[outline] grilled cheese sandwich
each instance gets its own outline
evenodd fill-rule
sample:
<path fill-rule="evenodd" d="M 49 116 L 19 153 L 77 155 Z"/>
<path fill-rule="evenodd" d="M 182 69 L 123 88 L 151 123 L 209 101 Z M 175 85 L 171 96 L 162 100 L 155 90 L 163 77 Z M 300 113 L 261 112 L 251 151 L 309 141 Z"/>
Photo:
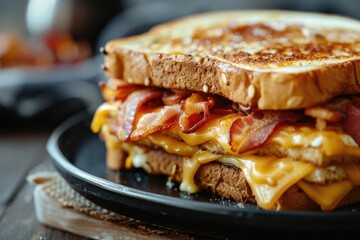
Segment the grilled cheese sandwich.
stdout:
<path fill-rule="evenodd" d="M 108 168 L 115 169 L 143 168 L 150 174 L 166 174 L 170 180 L 178 182 L 181 191 L 192 193 L 208 189 L 215 194 L 241 202 L 251 202 L 266 210 L 315 210 L 332 211 L 337 208 L 359 202 L 360 166 L 360 114 L 358 78 L 356 74 L 360 60 L 360 22 L 349 18 L 312 13 L 277 11 L 237 11 L 196 15 L 160 25 L 142 35 L 111 41 L 105 46 L 105 65 L 109 81 L 100 85 L 105 101 L 95 112 L 91 127 L 93 132 L 98 133 L 106 143 Z M 301 195 L 301 201 L 289 195 L 294 191 Z M 318 24 L 310 24 L 312 19 Z"/>

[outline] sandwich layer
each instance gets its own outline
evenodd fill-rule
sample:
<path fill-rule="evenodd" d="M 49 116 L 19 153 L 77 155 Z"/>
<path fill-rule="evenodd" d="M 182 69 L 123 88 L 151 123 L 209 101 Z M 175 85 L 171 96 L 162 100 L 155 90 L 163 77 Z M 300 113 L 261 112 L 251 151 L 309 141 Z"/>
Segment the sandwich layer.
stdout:
<path fill-rule="evenodd" d="M 105 48 L 105 65 L 106 73 L 109 77 L 122 79 L 130 83 L 174 89 L 184 89 L 220 95 L 246 106 L 256 106 L 260 109 L 288 109 L 303 108 L 326 102 L 337 95 L 356 94 L 360 92 L 360 27 L 359 21 L 344 17 L 322 14 L 282 11 L 246 11 L 208 13 L 193 16 L 160 25 L 143 35 L 110 41 Z"/>
<path fill-rule="evenodd" d="M 109 97 L 109 101 L 98 108 L 92 123 L 93 132 L 100 132 L 107 146 L 108 166 L 113 169 L 140 167 L 151 173 L 161 173 L 169 176 L 180 183 L 180 190 L 191 193 L 197 192 L 206 187 L 207 182 L 198 181 L 196 176 L 202 167 L 210 163 L 216 163 L 238 169 L 249 186 L 258 206 L 265 209 L 285 209 L 278 206 L 280 200 L 287 191 L 295 186 L 325 211 L 335 210 L 347 195 L 360 184 L 360 149 L 352 136 L 358 141 L 356 134 L 344 132 L 346 120 L 352 115 L 353 100 L 347 98 L 346 105 L 350 112 L 345 112 L 343 117 L 333 117 L 342 114 L 329 107 L 319 106 L 317 110 L 308 109 L 310 117 L 305 115 L 306 111 L 275 111 L 243 110 L 237 109 L 225 99 L 218 96 L 193 92 L 150 88 L 118 82 L 116 88 L 108 89 L 113 83 L 102 85 L 104 96 Z M 160 154 L 162 159 L 157 167 L 148 162 L 151 149 L 171 155 Z M 242 199 L 224 191 L 219 195 L 241 201 L 248 201 L 247 188 L 241 187 L 235 191 L 245 194 Z M 318 127 L 314 116 L 325 122 Z M 230 180 L 234 171 L 227 171 Z"/>
<path fill-rule="evenodd" d="M 196 173 L 195 178 L 196 183 L 202 188 L 209 190 L 213 193 L 226 198 L 232 199 L 238 202 L 245 203 L 243 202 L 253 203 L 256 201 L 251 189 L 251 188 L 247 182 L 243 172 L 238 168 L 231 165 L 218 162 L 211 162 L 201 166 Z M 147 167 L 143 168 L 150 174 L 158 174 L 170 176 L 170 179 L 179 183 L 182 181 L 182 168 L 181 157 L 166 153 L 160 150 L 151 150 L 148 156 Z M 307 195 L 298 185 L 293 185 L 285 191 L 276 204 L 276 210 L 295 210 L 299 211 L 310 210 L 320 210 L 319 205 L 310 198 Z M 356 186 L 343 198 L 342 198 L 337 207 L 344 207 L 360 201 L 360 187 Z M 174 164 L 176 169 L 175 174 L 174 173 Z M 325 198 L 329 196 L 321 196 Z M 164 163 L 164 158 L 167 161 Z"/>
<path fill-rule="evenodd" d="M 213 161 L 200 166 L 194 177 L 194 181 L 201 189 L 206 190 L 212 193 L 225 198 L 234 200 L 240 203 L 256 203 L 256 198 L 251 187 L 249 185 L 248 180 L 241 169 L 228 163 Z M 347 189 L 346 194 L 338 200 L 338 196 L 344 194 L 336 192 L 336 183 L 331 186 L 327 186 L 328 190 L 323 192 L 319 191 L 309 197 L 307 193 L 301 188 L 302 184 L 294 184 L 285 190 L 283 194 L 278 198 L 272 209 L 279 211 L 285 210 L 304 211 L 317 211 L 321 210 L 319 203 L 323 198 L 333 202 L 340 201 L 336 204 L 336 208 L 348 206 L 360 201 L 360 186 L 354 186 Z M 135 161 L 136 167 L 144 169 L 148 173 L 154 175 L 165 175 L 169 177 L 169 181 L 177 183 L 183 182 L 184 175 L 183 165 L 184 157 L 178 155 L 170 154 L 162 150 L 149 149 L 146 153 L 146 156 L 141 163 Z M 316 190 L 316 186 L 320 187 L 323 185 L 309 185 L 307 190 L 311 189 Z M 337 184 L 341 185 L 347 185 L 347 181 L 338 181 Z M 120 158 L 110 160 L 115 162 L 122 161 Z M 303 180 L 303 185 L 308 184 Z M 311 197 L 315 197 L 314 201 Z"/>
<path fill-rule="evenodd" d="M 247 11 L 229 11 L 201 14 L 162 24 L 141 35 L 110 41 L 104 48 L 105 60 L 104 69 L 110 81 L 100 85 L 105 102 L 96 111 L 91 127 L 104 140 L 107 150 L 107 166 L 111 169 L 143 168 L 150 174 L 162 174 L 179 183 L 179 189 L 184 192 L 193 193 L 209 188 L 214 194 L 240 202 L 252 202 L 267 210 L 314 210 L 331 211 L 360 201 L 360 78 L 360 21 L 339 16 L 311 13 L 283 11 Z"/>

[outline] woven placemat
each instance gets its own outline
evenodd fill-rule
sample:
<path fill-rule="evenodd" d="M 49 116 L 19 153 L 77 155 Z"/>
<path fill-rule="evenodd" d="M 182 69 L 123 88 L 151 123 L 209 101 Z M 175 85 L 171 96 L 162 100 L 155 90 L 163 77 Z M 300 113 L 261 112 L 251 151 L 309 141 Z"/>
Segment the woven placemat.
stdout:
<path fill-rule="evenodd" d="M 220 237 L 189 233 L 180 230 L 157 225 L 134 219 L 108 210 L 92 202 L 73 189 L 59 174 L 43 172 L 30 175 L 28 180 L 35 185 L 34 192 L 34 201 L 37 219 L 42 224 L 90 238 L 97 239 L 225 239 Z"/>

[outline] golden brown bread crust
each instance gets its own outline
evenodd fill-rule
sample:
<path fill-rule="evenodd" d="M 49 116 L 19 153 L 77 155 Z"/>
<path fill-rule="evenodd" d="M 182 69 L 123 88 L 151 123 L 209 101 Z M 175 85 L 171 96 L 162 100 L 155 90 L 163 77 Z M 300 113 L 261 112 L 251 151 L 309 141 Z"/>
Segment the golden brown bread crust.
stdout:
<path fill-rule="evenodd" d="M 170 179 L 176 182 L 181 182 L 182 178 L 182 163 L 183 157 L 166 153 L 164 151 L 158 150 L 150 150 L 147 155 L 148 157 L 146 165 L 147 166 L 143 169 L 145 170 L 150 174 L 157 174 L 166 175 L 170 177 Z"/>
<path fill-rule="evenodd" d="M 201 166 L 198 170 L 195 176 L 195 181 L 202 189 L 206 189 L 217 195 L 234 200 L 238 202 L 255 202 L 255 199 L 249 186 L 241 170 L 235 167 L 217 162 L 211 162 Z M 180 156 L 167 153 L 161 150 L 150 150 L 147 153 L 147 160 L 146 165 L 143 166 L 144 170 L 153 175 L 165 175 L 175 182 L 181 182 L 182 178 L 182 157 Z M 284 210 L 307 211 L 320 210 L 320 207 L 314 202 L 296 185 L 294 185 L 285 192 L 279 200 L 277 210 Z M 357 186 L 340 202 L 339 207 L 344 207 L 355 203 L 360 202 L 360 186 Z"/>
<path fill-rule="evenodd" d="M 278 210 L 280 211 L 293 210 L 300 211 L 304 210 L 309 211 L 321 211 L 320 206 L 310 199 L 297 185 L 294 185 L 288 189 L 282 196 L 279 200 L 278 203 Z"/>
<path fill-rule="evenodd" d="M 251 190 L 245 179 L 243 174 L 237 168 L 222 164 L 212 162 L 201 166 L 198 170 L 195 177 L 195 181 L 201 188 L 209 190 L 215 194 L 227 198 L 233 199 L 238 202 L 255 202 L 254 196 L 252 195 Z M 150 174 L 155 174 L 167 175 L 172 180 L 178 183 L 182 181 L 182 161 L 183 157 L 167 153 L 161 150 L 150 150 L 148 153 L 147 167 L 146 165 L 145 170 Z"/>
<path fill-rule="evenodd" d="M 210 190 L 212 192 L 220 196 L 240 202 L 248 202 L 255 203 L 255 199 L 253 195 L 250 187 L 246 181 L 245 177 L 239 169 L 231 166 L 213 162 L 206 164 L 201 166 L 198 170 L 195 177 L 196 182 L 201 188 Z"/>
<path fill-rule="evenodd" d="M 204 14 L 182 19 L 155 27 L 148 34 L 107 42 L 105 62 L 107 76 L 126 80 L 131 83 L 169 88 L 176 88 L 207 92 L 224 96 L 235 102 L 247 105 L 257 105 L 261 109 L 285 109 L 302 108 L 325 102 L 335 96 L 342 94 L 354 94 L 360 92 L 360 23 L 355 20 L 336 16 L 282 11 L 239 11 Z M 247 20 L 249 16 L 256 16 L 256 22 Z M 228 40 L 234 36 L 240 37 L 240 40 Z M 219 36 L 213 33 L 222 32 Z M 200 35 L 197 29 L 202 29 Z"/>
<path fill-rule="evenodd" d="M 119 148 L 107 148 L 106 157 L 106 164 L 108 168 L 114 170 L 123 169 L 125 166 L 126 153 L 121 149 Z"/>

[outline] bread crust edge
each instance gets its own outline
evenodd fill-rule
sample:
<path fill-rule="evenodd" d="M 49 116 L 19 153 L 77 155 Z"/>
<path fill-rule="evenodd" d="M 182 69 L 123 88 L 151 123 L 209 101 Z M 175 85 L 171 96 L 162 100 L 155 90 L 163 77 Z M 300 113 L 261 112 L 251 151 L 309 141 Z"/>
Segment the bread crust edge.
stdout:
<path fill-rule="evenodd" d="M 182 54 L 160 53 L 149 53 L 120 48 L 116 47 L 120 41 L 110 41 L 106 46 L 107 55 L 105 57 L 105 74 L 110 78 L 121 79 L 130 83 L 169 89 L 181 89 L 204 92 L 219 95 L 246 106 L 256 106 L 260 109 L 278 110 L 283 109 L 299 109 L 323 103 L 338 95 L 360 94 L 360 59 L 353 59 L 339 63 L 329 64 L 305 71 L 297 72 L 264 71 L 253 69 L 247 69 L 235 64 L 230 63 L 223 60 Z"/>

